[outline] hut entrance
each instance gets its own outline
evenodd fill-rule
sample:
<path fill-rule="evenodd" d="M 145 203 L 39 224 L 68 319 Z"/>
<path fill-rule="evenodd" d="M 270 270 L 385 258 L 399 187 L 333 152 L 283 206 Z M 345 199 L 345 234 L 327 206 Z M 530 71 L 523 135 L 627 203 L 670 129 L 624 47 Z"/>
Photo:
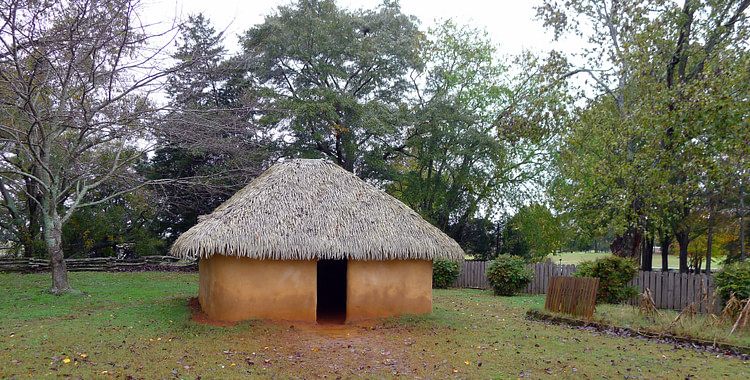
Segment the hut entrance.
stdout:
<path fill-rule="evenodd" d="M 347 260 L 317 260 L 317 319 L 318 323 L 344 323 L 346 318 L 347 268 Z"/>

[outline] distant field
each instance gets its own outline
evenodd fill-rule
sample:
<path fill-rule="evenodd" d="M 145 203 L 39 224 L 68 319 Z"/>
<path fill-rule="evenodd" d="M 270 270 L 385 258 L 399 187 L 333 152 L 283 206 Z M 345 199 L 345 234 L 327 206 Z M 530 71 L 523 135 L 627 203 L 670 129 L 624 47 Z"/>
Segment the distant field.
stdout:
<path fill-rule="evenodd" d="M 568 252 L 556 254 L 550 257 L 554 264 L 559 264 L 562 260 L 562 264 L 578 264 L 584 261 L 592 261 L 604 257 L 609 256 L 610 252 L 600 252 L 596 253 L 592 251 L 587 251 L 585 252 Z M 668 258 L 669 268 L 679 268 L 679 257 L 675 255 L 670 255 Z M 655 254 L 653 258 L 653 268 L 657 270 L 661 268 L 661 255 Z M 712 262 L 712 270 L 721 269 L 722 267 L 721 260 L 713 259 Z"/>

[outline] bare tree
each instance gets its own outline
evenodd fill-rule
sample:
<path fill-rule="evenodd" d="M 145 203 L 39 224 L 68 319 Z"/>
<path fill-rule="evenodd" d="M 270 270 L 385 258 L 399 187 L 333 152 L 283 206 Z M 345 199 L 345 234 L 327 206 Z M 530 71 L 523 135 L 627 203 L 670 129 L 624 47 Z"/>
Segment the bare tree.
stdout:
<path fill-rule="evenodd" d="M 23 194 L 38 206 L 43 239 L 51 261 L 52 275 L 51 293 L 73 292 L 68 280 L 62 248 L 62 227 L 78 208 L 99 204 L 149 182 L 137 179 L 131 165 L 150 149 L 148 136 L 158 111 L 147 99 L 156 90 L 169 70 L 159 69 L 158 59 L 162 51 L 148 48 L 150 41 L 157 36 L 149 33 L 137 18 L 138 0 L 0 0 L 0 186 L 7 210 L 18 212 L 8 194 Z M 92 198 L 92 190 L 113 181 L 122 190 Z"/>

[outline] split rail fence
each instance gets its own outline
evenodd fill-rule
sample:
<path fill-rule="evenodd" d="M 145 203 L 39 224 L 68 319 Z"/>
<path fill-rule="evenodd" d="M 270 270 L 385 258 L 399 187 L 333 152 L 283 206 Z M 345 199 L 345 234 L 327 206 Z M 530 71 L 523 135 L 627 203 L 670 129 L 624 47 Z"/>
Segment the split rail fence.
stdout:
<path fill-rule="evenodd" d="M 136 259 L 96 258 L 70 259 L 65 259 L 67 271 L 94 271 L 107 272 L 128 271 L 147 270 L 151 269 L 156 270 L 181 270 L 186 271 L 193 270 L 197 270 L 197 262 L 182 261 L 178 258 L 170 256 L 147 256 Z M 36 258 L 0 258 L 0 272 L 29 272 L 48 271 L 50 266 L 49 260 Z"/>
<path fill-rule="evenodd" d="M 681 310 L 693 303 L 700 312 L 707 312 L 712 306 L 715 313 L 721 309 L 721 302 L 715 295 L 715 285 L 712 277 L 705 274 L 692 274 L 672 272 L 650 271 L 652 272 L 640 271 L 630 283 L 641 293 L 647 288 L 651 289 L 656 307 L 662 309 Z M 578 269 L 574 264 L 561 265 L 546 263 L 528 264 L 535 272 L 534 280 L 520 292 L 530 294 L 547 294 L 551 276 L 570 276 Z M 453 287 L 486 289 L 490 288 L 485 273 L 491 262 L 465 260 L 462 265 L 459 277 L 453 285 Z M 640 301 L 640 297 L 635 297 L 628 302 L 636 306 Z"/>

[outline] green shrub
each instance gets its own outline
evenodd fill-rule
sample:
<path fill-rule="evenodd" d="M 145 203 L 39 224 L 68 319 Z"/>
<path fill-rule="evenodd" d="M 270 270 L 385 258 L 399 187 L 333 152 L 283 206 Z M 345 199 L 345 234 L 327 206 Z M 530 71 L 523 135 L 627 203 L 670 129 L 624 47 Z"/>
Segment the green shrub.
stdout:
<path fill-rule="evenodd" d="M 717 287 L 717 292 L 723 301 L 727 301 L 734 293 L 736 298 L 741 300 L 750 298 L 750 261 L 734 263 L 727 266 L 721 271 L 715 275 L 715 283 Z"/>
<path fill-rule="evenodd" d="M 495 295 L 510 296 L 530 283 L 534 277 L 534 271 L 530 268 L 526 267 L 526 264 L 523 258 L 516 256 L 509 256 L 503 255 L 496 258 L 487 270 L 486 276 L 488 280 L 493 288 Z"/>
<path fill-rule="evenodd" d="M 609 256 L 592 261 L 587 261 L 580 264 L 574 276 L 579 277 L 596 277 L 600 278 L 597 296 L 597 303 L 607 303 L 618 304 L 634 296 L 638 293 L 635 287 L 627 285 L 638 272 L 638 265 L 634 260 L 615 256 Z"/>
<path fill-rule="evenodd" d="M 434 260 L 433 265 L 433 281 L 432 279 L 433 288 L 446 288 L 455 282 L 459 275 L 460 271 L 460 264 L 454 261 L 438 260 Z"/>

